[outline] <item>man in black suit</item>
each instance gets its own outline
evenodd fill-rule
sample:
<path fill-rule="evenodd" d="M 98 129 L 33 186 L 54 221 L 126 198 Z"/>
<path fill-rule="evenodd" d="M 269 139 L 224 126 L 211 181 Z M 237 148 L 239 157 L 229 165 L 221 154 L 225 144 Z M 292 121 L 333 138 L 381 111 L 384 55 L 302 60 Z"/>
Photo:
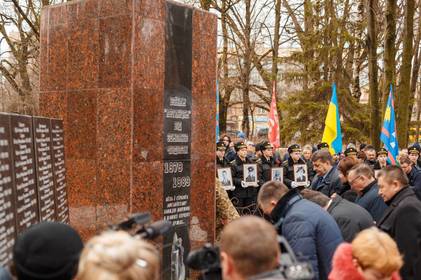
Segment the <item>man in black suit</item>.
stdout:
<path fill-rule="evenodd" d="M 416 196 L 414 190 L 409 187 L 408 179 L 404 172 L 400 167 L 394 166 L 387 166 L 380 171 L 378 175 L 379 194 L 388 206 L 383 216 L 378 223 L 378 227 L 389 234 L 395 240 L 404 259 L 404 264 L 400 272 L 402 279 L 409 280 L 421 279 L 421 203 Z"/>

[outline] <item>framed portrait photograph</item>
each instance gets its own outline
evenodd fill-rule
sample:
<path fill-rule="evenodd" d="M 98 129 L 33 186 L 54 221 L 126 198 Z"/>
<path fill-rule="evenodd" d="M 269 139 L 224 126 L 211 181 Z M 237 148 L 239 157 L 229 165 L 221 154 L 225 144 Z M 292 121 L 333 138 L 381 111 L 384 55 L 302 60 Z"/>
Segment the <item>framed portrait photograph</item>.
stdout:
<path fill-rule="evenodd" d="M 272 168 L 271 171 L 271 180 L 274 181 L 278 181 L 283 183 L 283 168 L 281 167 L 277 168 Z"/>
<path fill-rule="evenodd" d="M 218 178 L 222 186 L 225 190 L 233 190 L 234 188 L 231 170 L 230 168 L 220 168 L 217 170 Z"/>
<path fill-rule="evenodd" d="M 307 165 L 303 164 L 298 164 L 300 165 L 294 165 L 294 181 L 296 182 L 297 186 L 307 186 L 308 176 Z"/>
<path fill-rule="evenodd" d="M 252 186 L 254 187 L 258 187 L 257 167 L 257 165 L 255 164 L 244 164 L 243 167 L 243 180 L 245 183 L 246 187 Z"/>

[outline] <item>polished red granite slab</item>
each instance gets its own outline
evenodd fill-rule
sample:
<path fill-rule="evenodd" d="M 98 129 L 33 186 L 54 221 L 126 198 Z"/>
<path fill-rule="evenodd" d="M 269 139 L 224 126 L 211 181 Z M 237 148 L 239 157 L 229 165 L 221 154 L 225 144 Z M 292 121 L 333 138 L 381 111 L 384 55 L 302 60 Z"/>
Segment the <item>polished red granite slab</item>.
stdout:
<path fill-rule="evenodd" d="M 40 105 L 42 115 L 64 119 L 67 176 L 69 191 L 70 220 L 85 239 L 112 223 L 116 223 L 131 213 L 142 211 L 150 211 L 155 219 L 163 219 L 163 167 L 165 47 L 166 2 L 162 0 L 82 0 L 44 8 L 41 19 L 40 86 L 41 90 Z M 191 178 L 190 201 L 191 208 L 190 225 L 191 245 L 195 247 L 214 239 L 215 200 L 214 195 L 215 170 L 214 157 L 215 122 L 216 36 L 216 16 L 194 9 L 192 21 L 192 97 Z"/>

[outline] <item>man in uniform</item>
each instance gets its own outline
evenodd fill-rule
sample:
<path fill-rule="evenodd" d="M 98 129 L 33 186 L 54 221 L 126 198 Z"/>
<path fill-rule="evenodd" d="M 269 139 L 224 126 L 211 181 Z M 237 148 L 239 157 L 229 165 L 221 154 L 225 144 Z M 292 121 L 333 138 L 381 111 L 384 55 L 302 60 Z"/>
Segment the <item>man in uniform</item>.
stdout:
<path fill-rule="evenodd" d="M 220 180 L 216 180 L 216 225 L 215 223 L 216 231 L 216 240 L 220 240 L 220 234 L 224 226 L 236 219 L 240 217 L 237 211 L 230 200 L 226 192 L 219 181 Z"/>
<path fill-rule="evenodd" d="M 388 153 L 386 149 L 385 148 L 381 148 L 377 153 L 377 160 L 375 165 L 374 166 L 374 170 L 379 170 L 385 167 L 390 164 L 387 161 Z"/>
<path fill-rule="evenodd" d="M 289 158 L 282 163 L 282 166 L 284 170 L 284 178 L 283 182 L 289 189 L 297 187 L 297 185 L 295 181 L 294 166 L 294 165 L 301 164 L 306 165 L 306 161 L 302 158 L 301 153 L 301 149 L 299 145 L 298 144 L 294 144 L 288 147 Z"/>
<path fill-rule="evenodd" d="M 322 143 L 317 144 L 317 150 L 322 150 L 324 149 L 329 150 L 329 144 L 325 142 L 320 142 Z"/>
<path fill-rule="evenodd" d="M 352 147 L 350 147 L 346 149 L 344 153 L 345 157 L 355 157 L 353 158 L 357 159 L 357 150 L 354 148 Z"/>
<path fill-rule="evenodd" d="M 256 201 L 257 194 L 259 189 L 259 185 L 263 184 L 260 178 L 261 178 L 259 168 L 257 171 L 258 186 L 246 186 L 246 181 L 244 177 L 243 164 L 252 164 L 253 162 L 247 158 L 247 148 L 246 144 L 242 140 L 234 145 L 236 151 L 236 155 L 235 159 L 230 163 L 235 190 L 228 192 L 229 195 L 233 203 L 236 208 L 242 207 L 246 207 L 250 206 L 255 205 Z"/>
<path fill-rule="evenodd" d="M 216 164 L 217 168 L 223 168 L 229 166 L 229 162 L 228 161 L 225 157 L 226 147 L 222 141 L 218 141 L 216 144 Z"/>
<path fill-rule="evenodd" d="M 408 152 L 410 160 L 414 163 L 414 166 L 419 168 L 419 158 L 420 152 L 419 148 L 415 145 L 411 145 L 413 146 L 408 147 Z"/>
<path fill-rule="evenodd" d="M 272 144 L 267 141 L 263 141 L 260 146 L 262 155 L 261 158 L 261 162 L 262 178 L 263 182 L 266 182 L 271 180 L 271 170 L 275 165 L 275 163 L 273 157 L 273 149 Z"/>

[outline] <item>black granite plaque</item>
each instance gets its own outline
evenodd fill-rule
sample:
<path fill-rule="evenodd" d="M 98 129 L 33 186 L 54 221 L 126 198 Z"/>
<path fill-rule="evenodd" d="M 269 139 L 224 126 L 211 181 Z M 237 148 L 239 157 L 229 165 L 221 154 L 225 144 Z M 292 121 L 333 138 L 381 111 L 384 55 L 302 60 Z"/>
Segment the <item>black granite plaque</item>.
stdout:
<path fill-rule="evenodd" d="M 64 136 L 63 121 L 56 119 L 51 119 L 52 150 L 53 162 L 54 183 L 55 187 L 56 201 L 57 221 L 65 223 L 69 223 L 69 213 L 68 200 L 66 178 L 65 160 L 64 147 Z"/>
<path fill-rule="evenodd" d="M 14 171 L 15 177 L 14 177 L 16 189 L 16 216 L 17 232 L 20 233 L 32 225 L 37 223 L 39 220 L 39 211 L 37 199 L 37 193 L 36 176 L 34 154 L 32 117 L 28 116 L 16 115 L 11 115 L 11 130 L 13 147 Z"/>
<path fill-rule="evenodd" d="M 163 137 L 164 159 L 164 172 L 163 176 L 164 188 L 164 219 L 172 222 L 173 230 L 164 237 L 163 268 L 163 278 L 175 280 L 188 278 L 188 271 L 184 263 L 190 248 L 189 236 L 191 171 L 190 167 L 191 153 L 191 123 L 192 97 L 191 93 L 192 83 L 192 9 L 175 3 L 166 2 L 166 35 L 165 68 L 164 99 L 164 133 Z"/>
<path fill-rule="evenodd" d="M 33 117 L 34 142 L 37 182 L 40 221 L 56 221 L 55 193 L 54 191 L 53 170 L 52 151 L 51 128 L 51 124 L 50 119 L 47 118 Z"/>
<path fill-rule="evenodd" d="M 10 115 L 0 113 L 0 266 L 6 266 L 12 261 L 12 250 L 16 233 L 15 204 L 15 196 L 14 185 L 13 170 L 12 147 L 10 128 Z"/>

